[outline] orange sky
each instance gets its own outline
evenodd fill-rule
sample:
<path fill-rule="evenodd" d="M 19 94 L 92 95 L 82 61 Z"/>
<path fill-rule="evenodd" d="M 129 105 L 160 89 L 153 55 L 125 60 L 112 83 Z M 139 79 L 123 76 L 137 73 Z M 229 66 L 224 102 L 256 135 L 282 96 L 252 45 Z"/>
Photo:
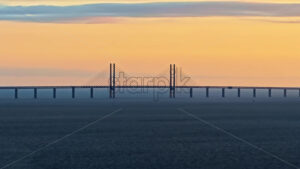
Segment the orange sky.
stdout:
<path fill-rule="evenodd" d="M 30 69 L 27 76 L 25 72 L 22 76 L 6 75 L 0 72 L 0 85 L 37 85 L 72 84 L 85 85 L 96 73 L 108 70 L 108 63 L 112 61 L 126 73 L 137 72 L 147 75 L 153 75 L 161 73 L 167 73 L 169 64 L 174 63 L 183 68 L 183 71 L 193 79 L 193 83 L 200 85 L 248 85 L 255 86 L 259 85 L 274 86 L 300 86 L 300 22 L 300 18 L 232 17 L 203 17 L 185 18 L 91 18 L 83 22 L 79 21 L 75 23 L 41 23 L 0 21 L 0 69 L 19 69 L 23 70 Z M 61 70 L 63 75 L 65 70 L 87 72 L 85 76 L 81 75 L 44 77 L 30 74 L 35 70 L 38 71 L 44 69 L 50 69 Z M 86 24 L 90 22 L 98 24 Z"/>

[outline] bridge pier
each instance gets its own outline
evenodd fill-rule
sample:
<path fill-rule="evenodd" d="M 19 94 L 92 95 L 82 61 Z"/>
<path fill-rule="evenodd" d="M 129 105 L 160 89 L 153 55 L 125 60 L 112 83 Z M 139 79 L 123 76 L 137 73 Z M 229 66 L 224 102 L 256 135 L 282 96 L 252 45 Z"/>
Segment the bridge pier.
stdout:
<path fill-rule="evenodd" d="M 193 96 L 193 88 L 190 88 L 190 98 L 194 97 Z"/>
<path fill-rule="evenodd" d="M 209 87 L 206 87 L 206 96 L 208 99 L 209 95 Z"/>
<path fill-rule="evenodd" d="M 15 88 L 15 94 L 14 98 L 17 99 L 18 99 L 18 88 Z"/>
<path fill-rule="evenodd" d="M 37 99 L 37 88 L 34 88 L 34 99 Z"/>
<path fill-rule="evenodd" d="M 272 88 L 268 89 L 268 96 L 271 97 L 272 97 L 272 89 L 270 89 Z"/>
<path fill-rule="evenodd" d="M 72 99 L 76 98 L 75 97 L 75 87 L 72 87 Z"/>
<path fill-rule="evenodd" d="M 242 89 L 238 88 L 238 97 L 241 97 L 241 90 Z"/>
<path fill-rule="evenodd" d="M 224 99 L 225 95 L 225 88 L 222 88 L 222 96 Z"/>
<path fill-rule="evenodd" d="M 284 97 L 287 97 L 287 89 L 284 89 Z"/>
<path fill-rule="evenodd" d="M 253 97 L 256 98 L 256 88 L 253 88 Z"/>
<path fill-rule="evenodd" d="M 90 89 L 90 98 L 94 98 L 94 88 L 92 86 Z"/>
<path fill-rule="evenodd" d="M 56 88 L 53 88 L 53 98 L 56 99 Z"/>

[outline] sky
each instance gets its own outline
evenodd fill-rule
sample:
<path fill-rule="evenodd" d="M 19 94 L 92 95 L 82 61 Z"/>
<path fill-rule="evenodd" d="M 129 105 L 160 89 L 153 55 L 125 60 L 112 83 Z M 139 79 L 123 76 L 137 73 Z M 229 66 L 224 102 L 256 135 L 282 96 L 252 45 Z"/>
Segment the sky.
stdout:
<path fill-rule="evenodd" d="M 191 77 L 193 85 L 220 85 L 269 86 L 300 86 L 300 0 L 251 0 L 221 0 L 217 1 L 193 0 L 188 1 L 178 0 L 147 0 L 143 1 L 133 0 L 84 0 L 0 0 L 0 86 L 17 85 L 87 85 L 93 83 L 107 83 L 109 63 L 115 62 L 118 70 L 123 71 L 130 76 L 145 76 L 168 75 L 169 64 L 173 63 L 182 69 L 185 75 Z"/>

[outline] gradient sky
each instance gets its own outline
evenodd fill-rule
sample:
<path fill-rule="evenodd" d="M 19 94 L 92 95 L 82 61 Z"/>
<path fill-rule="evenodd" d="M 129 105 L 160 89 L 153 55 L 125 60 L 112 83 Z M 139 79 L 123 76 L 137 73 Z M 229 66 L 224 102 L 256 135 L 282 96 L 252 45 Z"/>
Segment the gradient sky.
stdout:
<path fill-rule="evenodd" d="M 154 0 L 150 1 L 124 0 L 113 1 L 104 0 L 100 1 L 92 0 L 81 1 L 77 0 L 0 0 L 0 85 L 66 85 L 70 84 L 83 85 L 90 83 L 95 77 L 107 77 L 108 63 L 114 61 L 119 69 L 130 74 L 148 75 L 167 74 L 169 64 L 174 63 L 183 68 L 185 74 L 191 76 L 193 84 L 201 85 L 240 85 L 263 86 L 300 86 L 300 1 L 292 0 L 236 1 L 238 0 L 206 1 Z"/>

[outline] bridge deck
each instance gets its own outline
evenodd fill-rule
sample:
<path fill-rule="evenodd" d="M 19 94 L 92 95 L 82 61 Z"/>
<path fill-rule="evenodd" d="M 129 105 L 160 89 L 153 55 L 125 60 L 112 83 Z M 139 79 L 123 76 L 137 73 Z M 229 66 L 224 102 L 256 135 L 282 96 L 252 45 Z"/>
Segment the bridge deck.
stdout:
<path fill-rule="evenodd" d="M 235 89 L 281 89 L 296 90 L 300 90 L 300 87 L 281 87 L 255 86 L 176 86 L 176 88 L 216 88 Z M 59 89 L 74 88 L 110 88 L 110 86 L 1 86 L 0 89 L 51 89 L 55 88 Z M 171 88 L 168 86 L 114 86 L 117 88 Z"/>

